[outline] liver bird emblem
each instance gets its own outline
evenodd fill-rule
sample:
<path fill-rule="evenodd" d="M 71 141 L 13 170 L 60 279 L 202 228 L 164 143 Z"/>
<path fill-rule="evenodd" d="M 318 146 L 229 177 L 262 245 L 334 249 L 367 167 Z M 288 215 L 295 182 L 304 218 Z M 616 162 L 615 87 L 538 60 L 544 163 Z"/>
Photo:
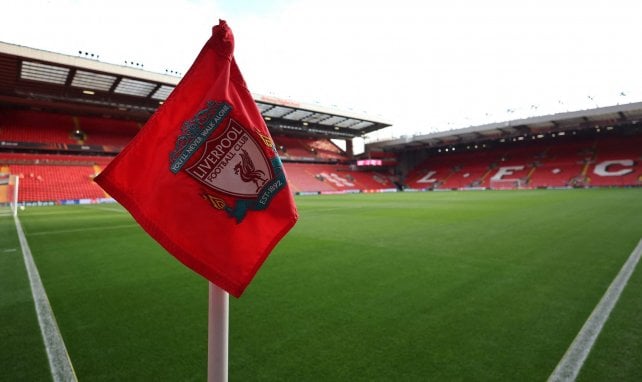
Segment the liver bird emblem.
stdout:
<path fill-rule="evenodd" d="M 254 182 L 257 187 L 256 192 L 258 192 L 262 186 L 266 183 L 265 173 L 261 170 L 256 170 L 253 162 L 246 150 L 243 149 L 241 153 L 239 154 L 241 158 L 241 162 L 237 163 L 234 168 L 235 174 L 239 175 L 243 182 L 249 183 L 250 182 Z"/>

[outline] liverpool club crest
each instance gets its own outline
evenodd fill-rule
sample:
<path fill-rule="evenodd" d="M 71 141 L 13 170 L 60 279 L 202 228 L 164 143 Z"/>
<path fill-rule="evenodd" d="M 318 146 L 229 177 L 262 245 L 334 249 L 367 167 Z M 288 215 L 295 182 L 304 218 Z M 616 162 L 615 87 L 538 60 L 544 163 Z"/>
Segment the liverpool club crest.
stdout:
<path fill-rule="evenodd" d="M 261 147 L 243 127 L 230 118 L 228 124 L 223 132 L 215 138 L 208 140 L 205 145 L 205 149 L 197 162 L 186 169 L 187 173 L 207 186 L 222 193 L 241 198 L 252 199 L 257 197 L 262 187 L 274 177 L 270 164 Z"/>
<path fill-rule="evenodd" d="M 274 195 L 285 186 L 285 177 L 282 165 L 270 138 L 246 128 L 229 116 L 233 108 L 228 103 L 209 101 L 205 109 L 201 110 L 190 120 L 183 124 L 182 133 L 177 140 L 175 149 L 170 154 L 170 170 L 177 174 L 181 169 L 206 187 L 202 195 L 214 208 L 225 211 L 241 222 L 248 210 L 260 210 L 265 209 Z M 198 159 L 194 162 L 192 157 L 199 151 L 204 147 Z M 274 156 L 270 159 L 266 154 L 266 146 Z"/>

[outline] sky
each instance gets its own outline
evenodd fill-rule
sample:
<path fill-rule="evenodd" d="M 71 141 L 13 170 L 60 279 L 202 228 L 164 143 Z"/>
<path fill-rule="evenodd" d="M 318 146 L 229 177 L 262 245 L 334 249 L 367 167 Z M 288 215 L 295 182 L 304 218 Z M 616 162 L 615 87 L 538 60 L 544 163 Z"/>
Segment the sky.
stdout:
<path fill-rule="evenodd" d="M 79 51 L 95 53 L 101 61 L 124 65 L 126 61 L 143 64 L 145 70 L 163 73 L 168 70 L 185 74 L 220 18 L 227 21 L 235 36 L 235 57 L 251 92 L 362 113 L 394 125 L 372 136 L 368 140 L 414 135 L 541 115 L 642 101 L 642 24 L 639 20 L 642 2 L 635 0 L 483 0 L 393 0 L 272 0 L 208 0 L 117 0 L 105 1 L 73 0 L 0 0 L 0 41 L 77 56 Z"/>

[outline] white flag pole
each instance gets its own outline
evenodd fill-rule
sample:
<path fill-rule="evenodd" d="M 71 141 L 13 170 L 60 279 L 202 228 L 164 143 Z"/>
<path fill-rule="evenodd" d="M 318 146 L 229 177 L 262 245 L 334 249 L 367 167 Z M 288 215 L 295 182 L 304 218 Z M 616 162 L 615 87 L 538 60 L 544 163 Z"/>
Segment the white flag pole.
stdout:
<path fill-rule="evenodd" d="M 225 291 L 210 282 L 209 287 L 208 331 L 208 382 L 228 382 L 228 349 L 229 327 L 229 294 Z"/>

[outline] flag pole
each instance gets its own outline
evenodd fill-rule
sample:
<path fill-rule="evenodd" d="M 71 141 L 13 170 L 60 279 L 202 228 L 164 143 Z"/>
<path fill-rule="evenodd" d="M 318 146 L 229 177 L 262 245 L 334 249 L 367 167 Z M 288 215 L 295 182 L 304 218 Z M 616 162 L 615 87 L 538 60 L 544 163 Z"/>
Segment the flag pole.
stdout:
<path fill-rule="evenodd" d="M 209 297 L 208 320 L 208 382 L 227 382 L 228 378 L 228 348 L 229 326 L 229 294 L 225 291 L 209 281 Z"/>

